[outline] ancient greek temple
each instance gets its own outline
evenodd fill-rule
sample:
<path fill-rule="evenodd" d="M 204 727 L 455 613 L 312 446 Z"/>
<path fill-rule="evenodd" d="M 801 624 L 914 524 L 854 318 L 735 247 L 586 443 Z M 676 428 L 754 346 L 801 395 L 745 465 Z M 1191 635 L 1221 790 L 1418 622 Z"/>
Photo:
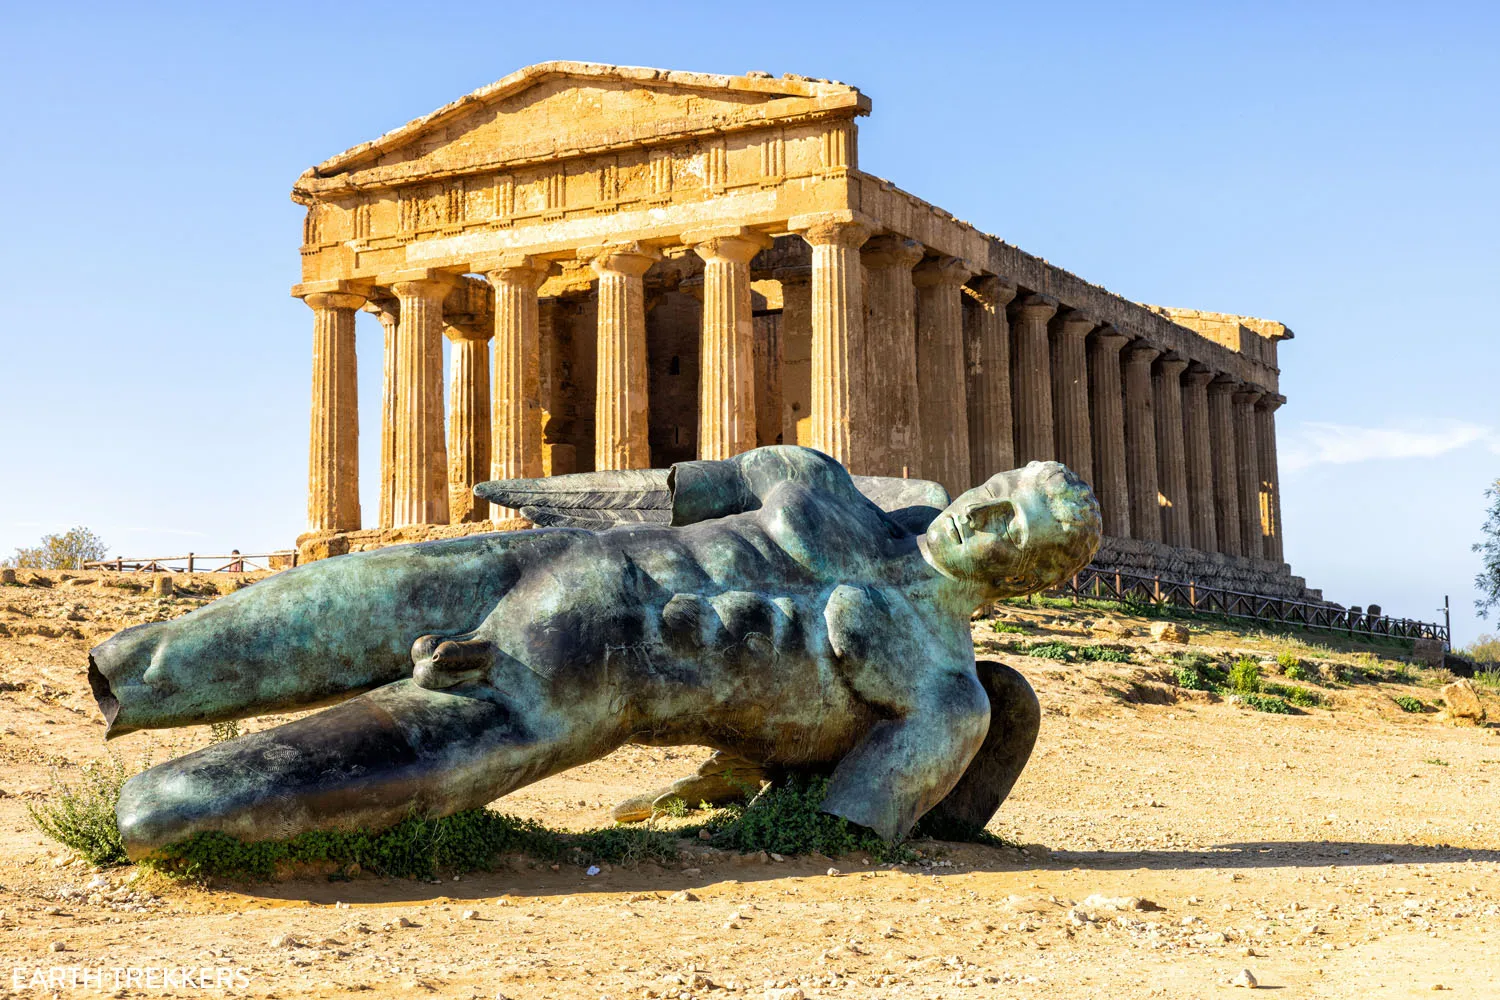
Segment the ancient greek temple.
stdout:
<path fill-rule="evenodd" d="M 854 86 L 796 76 L 724 76 L 554 61 L 529 67 L 304 172 L 291 196 L 306 208 L 299 296 L 314 313 L 313 383 L 308 533 L 298 540 L 305 557 L 518 524 L 510 511 L 476 504 L 469 489 L 483 479 L 650 467 L 786 442 L 822 449 L 859 473 L 934 478 L 954 492 L 1036 458 L 1061 460 L 1092 484 L 1104 509 L 1107 563 L 1267 592 L 1301 593 L 1284 562 L 1276 447 L 1279 342 L 1293 336 L 1280 322 L 1134 303 L 1002 241 L 859 167 L 857 121 L 872 105 Z M 363 513 L 359 493 L 355 314 L 371 312 L 384 330 L 379 511 Z"/>

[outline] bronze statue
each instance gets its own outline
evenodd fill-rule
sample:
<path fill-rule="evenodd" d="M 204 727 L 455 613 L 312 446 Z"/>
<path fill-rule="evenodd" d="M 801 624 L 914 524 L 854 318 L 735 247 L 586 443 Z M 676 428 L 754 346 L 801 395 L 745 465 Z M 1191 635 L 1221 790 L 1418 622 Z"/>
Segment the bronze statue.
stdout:
<path fill-rule="evenodd" d="M 968 628 L 972 612 L 989 602 L 1050 587 L 1088 563 L 1100 542 L 1099 509 L 1087 487 L 1060 464 L 1038 463 L 996 476 L 953 502 L 932 482 L 851 477 L 835 460 L 810 449 L 776 445 L 720 461 L 682 462 L 670 469 L 595 473 L 479 484 L 476 495 L 521 511 L 542 527 L 349 554 L 284 572 L 175 620 L 128 629 L 91 651 L 90 677 L 111 736 L 141 728 L 205 723 L 343 700 L 318 714 L 206 748 L 137 775 L 124 786 L 117 819 L 132 857 L 209 829 L 250 840 L 288 837 L 310 829 L 389 827 L 413 809 L 439 815 L 483 805 L 513 790 L 631 743 L 707 745 L 766 774 L 816 770 L 832 774 L 823 808 L 889 838 L 901 837 L 928 811 L 970 829 L 987 823 L 1029 757 L 1039 719 L 1035 696 L 1020 675 L 999 664 L 976 665 Z"/>

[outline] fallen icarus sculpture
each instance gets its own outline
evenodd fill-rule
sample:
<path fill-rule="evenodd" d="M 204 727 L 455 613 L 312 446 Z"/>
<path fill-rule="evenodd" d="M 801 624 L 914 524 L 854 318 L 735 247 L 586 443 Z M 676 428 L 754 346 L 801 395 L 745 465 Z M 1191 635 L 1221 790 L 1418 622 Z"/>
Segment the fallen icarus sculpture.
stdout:
<path fill-rule="evenodd" d="M 894 840 L 926 814 L 971 831 L 989 821 L 1030 757 L 1040 718 L 1035 695 L 1020 674 L 998 663 L 976 663 L 970 636 L 971 613 L 992 601 L 1046 589 L 1085 566 L 1100 543 L 1099 509 L 1087 486 L 1057 462 L 1001 473 L 952 501 L 934 482 L 853 477 L 836 461 L 811 449 L 775 445 L 723 460 L 679 463 L 671 469 L 595 473 L 479 484 L 479 497 L 519 510 L 541 527 L 354 553 L 282 572 L 174 620 L 126 629 L 91 651 L 89 677 L 111 735 L 339 704 L 277 727 L 234 738 L 152 768 L 127 781 L 117 809 L 128 854 L 137 858 L 206 830 L 248 840 L 282 839 L 314 829 L 389 828 L 413 812 L 436 816 L 482 806 L 520 787 L 607 754 L 624 744 L 712 746 L 718 762 L 677 787 L 724 797 L 723 770 L 830 776 L 822 809 Z"/>

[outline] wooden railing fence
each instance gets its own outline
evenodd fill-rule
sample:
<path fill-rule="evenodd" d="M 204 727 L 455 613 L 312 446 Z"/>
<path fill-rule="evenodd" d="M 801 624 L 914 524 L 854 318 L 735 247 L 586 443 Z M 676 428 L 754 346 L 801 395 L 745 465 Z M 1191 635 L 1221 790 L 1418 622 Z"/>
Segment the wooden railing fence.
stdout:
<path fill-rule="evenodd" d="M 297 550 L 287 550 L 245 554 L 234 549 L 229 555 L 208 555 L 189 552 L 185 555 L 164 557 L 115 557 L 111 559 L 86 562 L 83 569 L 112 570 L 120 572 L 228 572 L 235 573 L 295 567 L 297 563 Z"/>

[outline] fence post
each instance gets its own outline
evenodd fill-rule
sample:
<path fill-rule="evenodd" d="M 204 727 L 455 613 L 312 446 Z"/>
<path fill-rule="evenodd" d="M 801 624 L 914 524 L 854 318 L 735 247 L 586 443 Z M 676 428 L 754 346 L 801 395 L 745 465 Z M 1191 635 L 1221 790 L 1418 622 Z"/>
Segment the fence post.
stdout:
<path fill-rule="evenodd" d="M 187 556 L 187 572 L 190 574 L 194 572 L 195 563 L 194 554 L 193 552 L 189 552 Z"/>

